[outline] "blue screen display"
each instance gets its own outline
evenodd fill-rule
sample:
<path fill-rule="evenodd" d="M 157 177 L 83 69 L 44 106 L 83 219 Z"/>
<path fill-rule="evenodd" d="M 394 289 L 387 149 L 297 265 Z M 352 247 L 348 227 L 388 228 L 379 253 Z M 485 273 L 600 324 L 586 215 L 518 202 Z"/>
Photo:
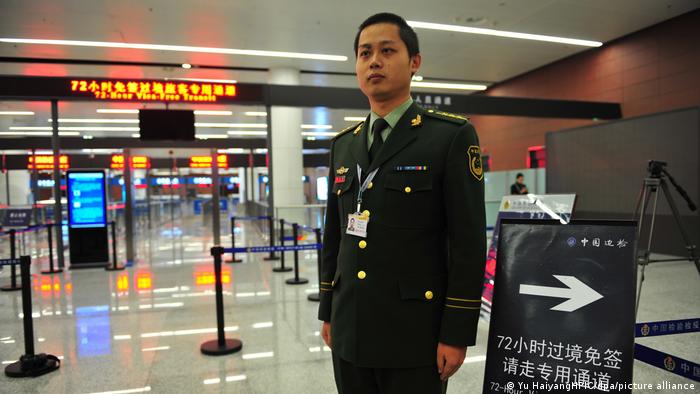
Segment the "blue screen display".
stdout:
<path fill-rule="evenodd" d="M 68 185 L 67 189 L 69 214 L 69 226 L 74 227 L 102 227 L 106 225 L 106 211 L 105 174 L 102 172 L 68 172 Z"/>

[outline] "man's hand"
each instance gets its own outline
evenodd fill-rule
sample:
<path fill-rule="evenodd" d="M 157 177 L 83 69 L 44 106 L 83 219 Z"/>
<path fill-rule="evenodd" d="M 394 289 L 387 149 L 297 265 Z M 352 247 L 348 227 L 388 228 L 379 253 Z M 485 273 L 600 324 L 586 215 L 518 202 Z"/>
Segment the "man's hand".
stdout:
<path fill-rule="evenodd" d="M 332 349 L 331 342 L 331 327 L 330 322 L 323 322 L 321 330 L 321 335 L 324 341 L 328 347 Z"/>
<path fill-rule="evenodd" d="M 466 356 L 467 347 L 458 347 L 452 346 L 442 343 L 438 343 L 437 352 L 437 360 L 438 372 L 442 381 L 446 380 L 456 372 L 462 365 Z"/>

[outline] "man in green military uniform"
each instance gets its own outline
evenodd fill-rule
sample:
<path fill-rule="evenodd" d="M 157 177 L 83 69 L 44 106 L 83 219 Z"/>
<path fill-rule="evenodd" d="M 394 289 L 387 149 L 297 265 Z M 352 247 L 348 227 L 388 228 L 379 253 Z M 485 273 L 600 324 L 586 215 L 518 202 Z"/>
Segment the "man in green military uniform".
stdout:
<path fill-rule="evenodd" d="M 341 132 L 332 140 L 328 202 L 323 247 L 319 319 L 323 321 L 322 336 L 332 351 L 337 389 L 342 394 L 401 393 L 440 394 L 445 381 L 463 364 L 467 348 L 475 344 L 485 260 L 485 222 L 483 172 L 477 135 L 472 125 L 465 118 L 422 108 L 413 102 L 410 95 L 410 81 L 421 65 L 417 36 L 404 19 L 394 14 L 382 13 L 370 17 L 360 26 L 355 40 L 356 72 L 360 88 L 370 101 L 371 113 L 365 121 Z"/>

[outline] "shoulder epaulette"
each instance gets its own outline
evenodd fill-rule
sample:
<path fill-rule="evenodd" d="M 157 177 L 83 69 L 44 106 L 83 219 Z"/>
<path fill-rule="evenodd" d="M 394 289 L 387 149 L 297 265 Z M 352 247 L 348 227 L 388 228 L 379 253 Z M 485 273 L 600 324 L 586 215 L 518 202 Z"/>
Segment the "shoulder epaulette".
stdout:
<path fill-rule="evenodd" d="M 359 123 L 351 126 L 345 129 L 344 129 L 335 135 L 332 139 L 332 140 L 336 139 L 341 136 L 348 133 L 349 132 L 354 131 L 360 129 L 364 123 L 364 121 L 363 121 Z"/>
<path fill-rule="evenodd" d="M 447 121 L 461 125 L 465 124 L 468 120 L 467 118 L 453 114 L 445 112 L 432 110 L 426 110 L 425 115 L 438 119 Z"/>

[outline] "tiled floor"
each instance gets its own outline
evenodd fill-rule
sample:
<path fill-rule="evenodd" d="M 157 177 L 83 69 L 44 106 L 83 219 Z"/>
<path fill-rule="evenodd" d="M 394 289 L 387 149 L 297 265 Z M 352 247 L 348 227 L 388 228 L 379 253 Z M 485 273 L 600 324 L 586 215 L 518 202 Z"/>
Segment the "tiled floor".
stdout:
<path fill-rule="evenodd" d="M 137 236 L 138 258 L 133 267 L 123 271 L 108 272 L 101 269 L 70 270 L 51 276 L 38 274 L 36 263 L 32 282 L 34 305 L 34 327 L 37 351 L 61 356 L 63 363 L 59 371 L 38 378 L 12 379 L 0 375 L 0 393 L 32 393 L 155 392 L 169 393 L 220 392 L 269 394 L 276 393 L 335 393 L 329 349 L 324 347 L 316 317 L 317 303 L 308 301 L 306 296 L 317 289 L 316 252 L 300 252 L 300 276 L 310 279 L 310 284 L 295 286 L 284 284 L 293 273 L 273 273 L 272 268 L 280 261 L 264 261 L 262 254 L 243 256 L 244 264 L 224 264 L 224 295 L 226 336 L 243 340 L 243 351 L 232 355 L 213 357 L 200 354 L 200 343 L 216 337 L 215 300 L 213 290 L 213 266 L 209 251 L 212 244 L 210 229 L 202 226 L 202 219 L 189 217 Z M 690 263 L 666 263 L 649 267 L 639 321 L 697 317 L 700 313 L 700 279 Z M 16 360 L 23 352 L 23 343 L 20 293 L 0 293 L 0 360 L 5 364 Z M 479 326 L 478 345 L 470 349 L 465 365 L 450 381 L 448 393 L 481 393 L 488 326 L 483 320 Z M 640 342 L 694 361 L 700 361 L 699 334 L 685 334 L 681 336 L 644 339 Z M 635 382 L 691 382 L 641 363 L 635 362 Z M 248 245 L 263 245 L 267 242 L 261 231 L 249 222 L 242 222 L 236 241 Z M 45 240 L 28 237 L 28 250 L 37 245 L 45 248 Z M 33 261 L 44 264 L 46 250 L 42 249 Z M 0 275 L 0 284 L 9 282 L 7 267 Z M 8 257 L 4 243 L 0 257 Z M 289 252 L 286 265 L 294 262 Z M 228 246 L 230 237 L 221 239 Z"/>

